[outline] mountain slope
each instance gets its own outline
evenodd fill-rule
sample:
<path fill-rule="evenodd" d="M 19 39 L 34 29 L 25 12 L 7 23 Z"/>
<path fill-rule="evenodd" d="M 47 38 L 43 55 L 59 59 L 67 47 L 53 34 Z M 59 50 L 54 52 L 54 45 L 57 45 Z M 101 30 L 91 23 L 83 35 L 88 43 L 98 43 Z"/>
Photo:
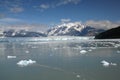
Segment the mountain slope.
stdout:
<path fill-rule="evenodd" d="M 115 39 L 119 38 L 120 40 L 120 26 L 118 26 L 118 27 L 110 29 L 95 36 L 95 39 Z"/>

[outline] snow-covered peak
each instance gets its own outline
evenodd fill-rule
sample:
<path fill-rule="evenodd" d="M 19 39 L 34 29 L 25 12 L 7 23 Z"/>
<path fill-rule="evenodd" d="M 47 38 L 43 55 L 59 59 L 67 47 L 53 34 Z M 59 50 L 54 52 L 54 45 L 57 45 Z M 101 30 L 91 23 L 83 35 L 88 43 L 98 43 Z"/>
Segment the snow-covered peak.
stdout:
<path fill-rule="evenodd" d="M 69 29 L 70 28 L 74 28 L 78 30 L 81 30 L 79 29 L 86 27 L 80 23 L 82 22 L 71 22 L 69 23 L 64 23 L 57 26 L 57 27 L 61 28 L 59 27 L 67 27 Z"/>
<path fill-rule="evenodd" d="M 57 26 L 53 28 L 48 31 L 48 35 L 54 35 L 55 36 L 60 35 L 64 35 L 70 32 L 71 30 L 80 31 L 86 27 L 80 23 L 82 22 L 71 22 L 69 23 L 65 23 L 58 25 Z"/>
<path fill-rule="evenodd" d="M 82 22 L 70 22 L 68 23 L 64 23 L 56 26 L 52 28 L 47 31 L 48 36 L 79 36 L 92 35 L 92 36 L 102 31 L 104 30 L 100 30 L 99 28 L 99 30 L 94 28 L 90 26 L 86 26 L 82 24 L 80 23 Z"/>

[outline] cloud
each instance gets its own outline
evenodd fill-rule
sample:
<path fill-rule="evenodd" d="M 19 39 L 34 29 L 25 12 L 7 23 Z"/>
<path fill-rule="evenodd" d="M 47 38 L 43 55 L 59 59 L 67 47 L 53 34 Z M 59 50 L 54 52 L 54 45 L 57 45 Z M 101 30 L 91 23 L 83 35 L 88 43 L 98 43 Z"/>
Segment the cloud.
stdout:
<path fill-rule="evenodd" d="M 56 2 L 52 2 L 47 4 L 43 3 L 38 6 L 33 6 L 33 8 L 42 9 L 42 11 L 46 9 L 59 7 L 60 6 L 71 4 L 77 5 L 78 4 L 82 1 L 80 0 L 59 0 Z"/>
<path fill-rule="evenodd" d="M 51 5 L 47 4 L 41 4 L 38 6 L 33 6 L 33 8 L 34 8 L 41 11 L 42 12 L 47 9 L 51 8 Z"/>
<path fill-rule="evenodd" d="M 24 8 L 20 7 L 13 7 L 8 9 L 10 10 L 10 11 L 14 13 L 19 13 L 24 11 Z"/>
<path fill-rule="evenodd" d="M 41 4 L 40 7 L 42 9 L 48 9 L 50 6 L 47 4 Z"/>
<path fill-rule="evenodd" d="M 61 0 L 60 2 L 55 5 L 57 6 L 66 5 L 71 3 L 72 4 L 77 4 L 82 0 Z"/>
<path fill-rule="evenodd" d="M 70 22 L 72 20 L 70 19 L 61 19 L 62 24 L 63 23 Z"/>
<path fill-rule="evenodd" d="M 24 8 L 22 8 L 23 4 L 24 4 L 22 0 L 11 0 L 13 1 L 9 0 L 1 0 L 0 3 L 0 7 L 4 8 L 4 9 L 14 13 L 18 13 L 24 11 Z"/>
<path fill-rule="evenodd" d="M 2 18 L 1 17 L 0 22 L 20 22 L 21 20 L 20 19 L 12 18 Z"/>
<path fill-rule="evenodd" d="M 90 21 L 86 21 L 84 24 L 88 26 L 91 26 L 97 28 L 108 29 L 113 28 L 119 26 L 120 26 L 120 22 L 112 22 L 108 20 L 99 21 L 89 20 Z"/>
<path fill-rule="evenodd" d="M 49 25 L 41 24 L 33 24 L 23 23 L 15 22 L 14 24 L 10 24 L 7 22 L 2 23 L 4 22 L 0 22 L 0 28 L 3 32 L 5 30 L 14 29 L 16 31 L 22 30 L 26 30 L 38 32 L 43 32 L 47 31 L 49 27 L 47 26 Z"/>

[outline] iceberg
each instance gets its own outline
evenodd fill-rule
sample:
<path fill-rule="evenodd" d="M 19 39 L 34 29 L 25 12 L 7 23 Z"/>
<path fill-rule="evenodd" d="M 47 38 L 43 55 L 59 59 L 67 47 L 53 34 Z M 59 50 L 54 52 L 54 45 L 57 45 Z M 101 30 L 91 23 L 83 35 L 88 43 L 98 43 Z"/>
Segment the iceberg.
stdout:
<path fill-rule="evenodd" d="M 85 50 L 81 50 L 80 53 L 83 54 L 87 53 L 87 51 Z"/>
<path fill-rule="evenodd" d="M 36 63 L 37 62 L 30 59 L 28 60 L 22 60 L 17 63 L 18 66 L 21 67 L 25 67 Z"/>

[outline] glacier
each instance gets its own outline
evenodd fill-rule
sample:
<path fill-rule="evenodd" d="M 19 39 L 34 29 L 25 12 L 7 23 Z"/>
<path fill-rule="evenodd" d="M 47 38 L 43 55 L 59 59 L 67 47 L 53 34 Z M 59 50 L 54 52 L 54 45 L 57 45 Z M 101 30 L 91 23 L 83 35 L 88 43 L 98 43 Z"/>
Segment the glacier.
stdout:
<path fill-rule="evenodd" d="M 58 42 L 75 42 L 73 43 L 78 44 L 81 45 L 77 47 L 81 48 L 85 47 L 86 49 L 88 46 L 89 50 L 90 51 L 94 50 L 93 49 L 106 47 L 107 48 L 112 48 L 110 47 L 114 48 L 112 47 L 116 48 L 120 48 L 120 39 L 94 39 L 94 36 L 88 37 L 84 37 L 70 36 L 50 36 L 48 37 L 13 37 L 15 38 L 11 37 L 6 37 L 0 38 L 0 43 L 6 42 L 9 43 L 16 43 L 14 42 L 19 43 L 21 43 L 21 45 L 24 45 L 24 43 L 28 43 L 30 42 L 34 43 L 33 42 L 38 44 L 39 41 L 39 43 L 43 43 Z M 26 53 L 29 53 L 27 50 Z M 116 52 L 119 53 L 119 51 Z"/>
<path fill-rule="evenodd" d="M 0 38 L 0 42 L 38 42 L 51 41 L 62 41 L 75 40 L 85 40 L 94 39 L 94 37 L 82 37 L 68 36 L 51 36 L 49 37 L 4 37 Z"/>

